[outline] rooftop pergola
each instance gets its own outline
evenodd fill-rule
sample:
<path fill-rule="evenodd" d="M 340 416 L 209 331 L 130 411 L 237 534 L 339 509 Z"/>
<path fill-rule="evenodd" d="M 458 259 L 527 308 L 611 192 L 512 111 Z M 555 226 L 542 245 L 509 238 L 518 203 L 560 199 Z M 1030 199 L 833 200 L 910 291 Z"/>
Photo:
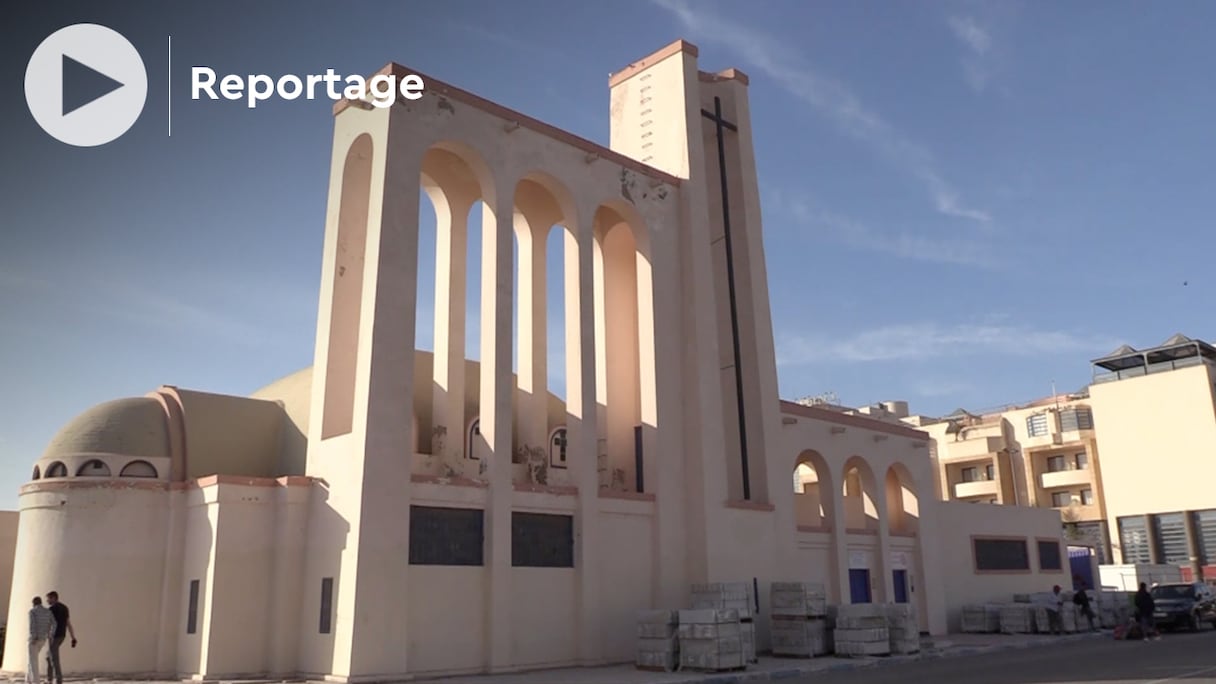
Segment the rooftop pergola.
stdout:
<path fill-rule="evenodd" d="M 1124 344 L 1109 354 L 1092 361 L 1095 377 L 1113 374 L 1118 378 L 1145 374 L 1158 370 L 1170 370 L 1177 367 L 1196 365 L 1206 360 L 1216 364 L 1216 347 L 1200 340 L 1193 339 L 1181 334 L 1176 334 L 1158 346 L 1143 350 L 1138 350 Z"/>

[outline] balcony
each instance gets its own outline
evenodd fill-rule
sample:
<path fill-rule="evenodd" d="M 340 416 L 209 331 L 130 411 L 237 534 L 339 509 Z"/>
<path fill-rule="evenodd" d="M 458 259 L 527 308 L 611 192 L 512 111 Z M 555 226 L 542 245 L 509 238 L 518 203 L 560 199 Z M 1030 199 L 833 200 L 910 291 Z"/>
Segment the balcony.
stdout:
<path fill-rule="evenodd" d="M 1085 485 L 1089 485 L 1093 483 L 1092 472 L 1090 469 L 1070 469 L 1061 471 L 1045 472 L 1041 474 L 1041 484 L 1044 489 L 1049 489 Z"/>
<path fill-rule="evenodd" d="M 1005 445 L 1004 439 L 998 435 L 989 437 L 979 437 L 957 441 L 944 443 L 945 449 L 939 449 L 939 458 L 944 461 L 954 462 L 966 460 L 976 460 L 992 456 L 1004 449 Z"/>
<path fill-rule="evenodd" d="M 954 485 L 954 495 L 956 499 L 963 499 L 977 497 L 995 497 L 999 496 L 999 490 L 998 483 L 994 480 L 981 480 L 969 482 L 959 482 Z"/>

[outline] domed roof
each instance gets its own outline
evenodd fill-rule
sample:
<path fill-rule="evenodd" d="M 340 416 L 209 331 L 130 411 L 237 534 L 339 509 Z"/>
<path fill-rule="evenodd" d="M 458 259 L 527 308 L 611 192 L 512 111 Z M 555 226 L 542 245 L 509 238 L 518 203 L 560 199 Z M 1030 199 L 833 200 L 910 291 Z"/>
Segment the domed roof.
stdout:
<path fill-rule="evenodd" d="M 73 419 L 54 436 L 42 457 L 49 458 L 89 453 L 114 454 L 139 458 L 170 457 L 168 427 L 164 409 L 157 399 L 148 397 L 115 400 L 96 405 Z"/>

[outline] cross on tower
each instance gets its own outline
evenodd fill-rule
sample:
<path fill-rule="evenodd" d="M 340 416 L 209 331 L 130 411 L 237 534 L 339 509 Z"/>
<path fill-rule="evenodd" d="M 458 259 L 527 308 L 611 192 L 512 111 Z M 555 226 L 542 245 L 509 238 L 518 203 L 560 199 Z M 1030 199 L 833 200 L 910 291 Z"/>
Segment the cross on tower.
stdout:
<path fill-rule="evenodd" d="M 732 332 L 734 366 L 740 442 L 740 450 L 742 473 L 742 487 L 744 500 L 750 500 L 750 484 L 742 371 L 740 338 L 731 232 L 730 227 L 730 217 L 724 136 L 724 129 L 737 132 L 737 126 L 723 117 L 720 97 L 714 96 L 714 111 L 701 110 L 702 115 L 715 123 L 720 177 L 724 239 Z"/>

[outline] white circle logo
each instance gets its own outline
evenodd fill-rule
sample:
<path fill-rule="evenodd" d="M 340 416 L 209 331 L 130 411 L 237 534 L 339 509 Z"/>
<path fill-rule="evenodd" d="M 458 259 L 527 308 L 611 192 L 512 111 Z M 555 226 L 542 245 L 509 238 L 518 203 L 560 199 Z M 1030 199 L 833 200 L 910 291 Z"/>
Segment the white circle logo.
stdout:
<path fill-rule="evenodd" d="M 111 142 L 128 131 L 142 113 L 147 96 L 147 76 L 144 64 L 137 50 L 124 36 L 104 26 L 86 23 L 67 26 L 48 36 L 33 53 L 26 70 L 25 91 L 28 106 L 36 122 L 51 136 L 64 143 L 80 147 L 94 147 Z"/>

